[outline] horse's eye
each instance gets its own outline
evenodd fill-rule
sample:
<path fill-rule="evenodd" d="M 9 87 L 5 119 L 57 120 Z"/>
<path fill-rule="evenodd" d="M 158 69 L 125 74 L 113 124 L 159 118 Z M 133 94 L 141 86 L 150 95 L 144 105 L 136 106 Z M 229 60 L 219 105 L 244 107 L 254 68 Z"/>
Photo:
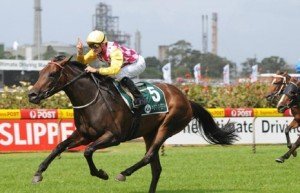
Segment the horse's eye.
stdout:
<path fill-rule="evenodd" d="M 54 72 L 49 74 L 49 78 L 55 78 L 56 77 L 56 73 Z"/>
<path fill-rule="evenodd" d="M 277 85 L 283 84 L 280 82 L 275 82 L 272 84 Z"/>

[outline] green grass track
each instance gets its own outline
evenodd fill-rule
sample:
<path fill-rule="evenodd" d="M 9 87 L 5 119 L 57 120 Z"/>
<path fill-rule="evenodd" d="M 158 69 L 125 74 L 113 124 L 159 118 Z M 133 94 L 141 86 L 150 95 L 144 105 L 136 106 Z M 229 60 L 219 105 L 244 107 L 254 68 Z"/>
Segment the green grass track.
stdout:
<path fill-rule="evenodd" d="M 161 162 L 163 169 L 156 193 L 248 193 L 252 192 L 275 193 L 292 193 L 300 192 L 299 174 L 300 168 L 300 158 L 291 158 L 282 164 L 275 163 L 275 159 L 281 155 L 287 150 L 284 145 L 264 146 L 257 146 L 257 153 L 253 155 L 251 146 L 240 146 L 236 145 L 226 147 L 214 146 L 175 147 L 169 146 L 165 148 L 166 155 L 161 157 Z M 31 179 L 38 166 L 50 152 L 36 153 L 8 153 L 0 154 L 0 192 L 3 193 L 147 193 L 149 187 L 151 176 L 150 167 L 146 166 L 129 177 L 126 182 L 117 182 L 113 179 L 117 174 L 141 159 L 145 152 L 144 144 L 140 142 L 122 144 L 94 154 L 94 160 L 98 168 L 102 168 L 111 176 L 107 182 L 94 177 L 90 176 L 88 166 L 82 152 L 70 153 L 72 152 L 63 153 L 61 159 L 55 159 L 44 174 L 44 180 L 39 184 L 35 185 L 31 184 Z"/>

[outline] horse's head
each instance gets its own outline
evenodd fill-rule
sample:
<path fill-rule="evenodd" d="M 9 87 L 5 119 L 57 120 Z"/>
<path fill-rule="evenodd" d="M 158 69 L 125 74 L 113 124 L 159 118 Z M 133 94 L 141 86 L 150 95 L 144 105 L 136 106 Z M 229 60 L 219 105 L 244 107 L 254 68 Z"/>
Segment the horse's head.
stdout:
<path fill-rule="evenodd" d="M 269 93 L 266 97 L 266 99 L 270 102 L 272 102 L 281 95 L 282 95 L 284 90 L 286 86 L 290 81 L 291 77 L 287 72 L 278 72 L 277 74 L 273 76 L 274 78 L 272 82 L 272 84 L 270 88 Z"/>
<path fill-rule="evenodd" d="M 64 72 L 63 72 L 65 64 L 66 64 L 70 61 L 72 57 L 68 58 L 64 56 L 57 56 L 52 60 L 39 72 L 39 76 L 38 81 L 34 84 L 33 88 L 29 91 L 28 95 L 30 103 L 38 104 L 41 100 L 49 97 L 61 90 L 62 86 L 66 83 L 66 76 L 64 76 Z"/>
<path fill-rule="evenodd" d="M 286 85 L 285 90 L 284 88 L 283 94 L 280 100 L 277 105 L 278 112 L 282 113 L 286 110 L 290 108 L 295 105 L 296 102 L 298 97 L 298 90 L 300 82 L 295 78 L 291 78 L 290 83 Z"/>

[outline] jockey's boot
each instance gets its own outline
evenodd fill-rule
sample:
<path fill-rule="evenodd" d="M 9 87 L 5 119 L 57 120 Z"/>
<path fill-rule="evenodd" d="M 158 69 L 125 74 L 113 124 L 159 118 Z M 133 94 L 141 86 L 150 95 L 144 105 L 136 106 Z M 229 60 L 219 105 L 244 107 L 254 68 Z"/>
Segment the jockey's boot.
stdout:
<path fill-rule="evenodd" d="M 132 94 L 134 98 L 133 105 L 134 108 L 139 109 L 141 107 L 145 106 L 147 103 L 146 99 L 143 96 L 134 83 L 130 78 L 126 77 L 125 77 L 123 78 L 122 78 L 121 82 L 122 86 L 125 86 L 130 92 Z"/>

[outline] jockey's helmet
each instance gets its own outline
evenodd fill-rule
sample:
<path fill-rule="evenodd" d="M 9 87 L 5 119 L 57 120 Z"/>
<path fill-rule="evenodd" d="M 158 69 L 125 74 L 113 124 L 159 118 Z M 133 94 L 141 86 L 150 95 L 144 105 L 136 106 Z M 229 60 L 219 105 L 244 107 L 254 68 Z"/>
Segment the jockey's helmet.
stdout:
<path fill-rule="evenodd" d="M 107 41 L 107 39 L 105 35 L 102 31 L 95 30 L 91 32 L 88 36 L 86 42 L 87 40 L 87 44 L 97 44 L 106 43 Z"/>

